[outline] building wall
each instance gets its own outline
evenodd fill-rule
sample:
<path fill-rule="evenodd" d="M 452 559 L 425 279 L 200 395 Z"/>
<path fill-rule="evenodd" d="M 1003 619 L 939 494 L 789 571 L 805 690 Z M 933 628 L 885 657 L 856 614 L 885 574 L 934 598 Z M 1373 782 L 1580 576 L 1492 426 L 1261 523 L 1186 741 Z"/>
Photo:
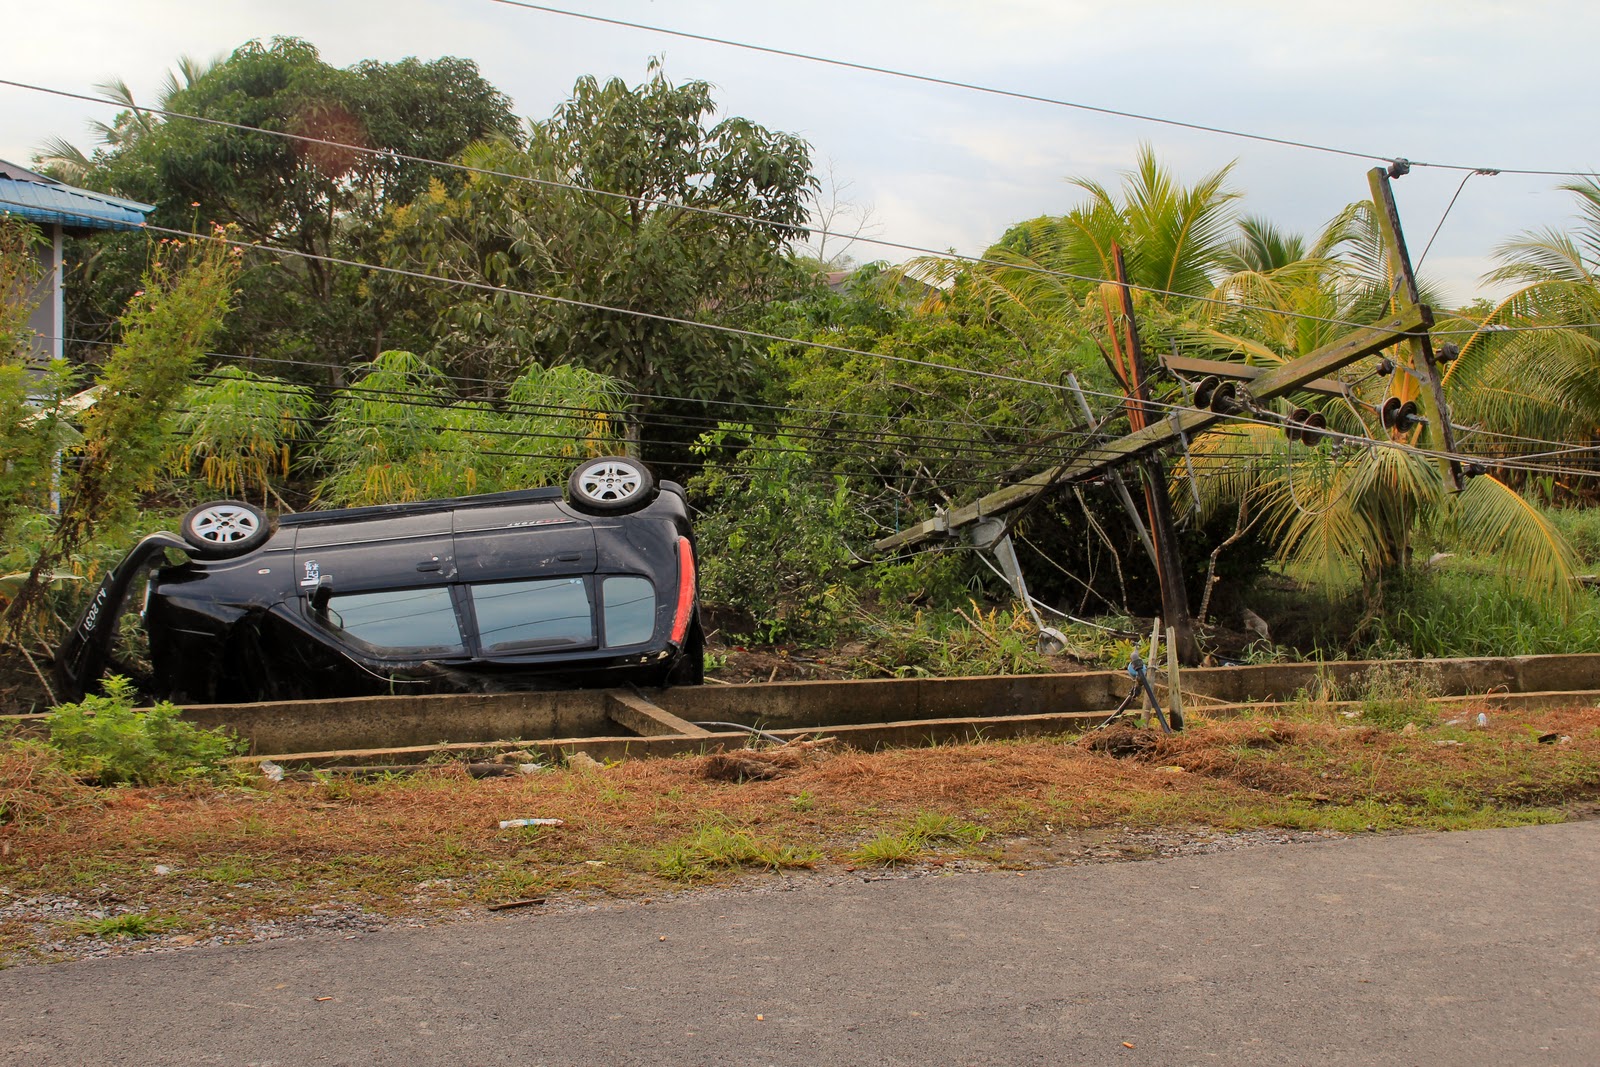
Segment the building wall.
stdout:
<path fill-rule="evenodd" d="M 60 225 L 46 227 L 47 242 L 39 247 L 36 253 L 41 269 L 41 280 L 29 297 L 35 304 L 27 324 L 36 334 L 34 348 L 39 362 L 61 357 L 63 351 L 64 311 L 62 280 L 63 235 Z"/>

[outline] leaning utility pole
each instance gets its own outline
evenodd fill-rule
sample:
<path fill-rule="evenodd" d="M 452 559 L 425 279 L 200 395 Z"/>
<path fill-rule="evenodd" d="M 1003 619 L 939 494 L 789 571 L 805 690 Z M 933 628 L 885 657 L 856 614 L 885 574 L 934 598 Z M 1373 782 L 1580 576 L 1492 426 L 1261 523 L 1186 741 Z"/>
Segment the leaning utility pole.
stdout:
<path fill-rule="evenodd" d="M 1139 458 L 1150 529 L 1154 540 L 1163 617 L 1174 633 L 1179 660 L 1192 664 L 1199 661 L 1199 651 L 1194 638 L 1166 475 L 1158 452 L 1148 452 Z M 1112 245 L 1122 312 L 1122 323 L 1126 346 L 1127 379 L 1124 383 L 1132 430 L 1143 429 L 1149 422 L 1147 373 L 1154 368 L 1147 367 L 1140 341 L 1134 309 L 1132 291 L 1127 279 L 1124 256 L 1120 245 Z"/>
<path fill-rule="evenodd" d="M 1194 370 L 1239 382 L 1210 390 L 1191 407 L 1174 407 L 1161 419 L 1145 419 L 1145 397 L 1136 384 L 1127 401 L 1131 425 L 1129 434 L 1083 450 L 1075 458 L 882 539 L 873 546 L 880 553 L 896 552 L 932 540 L 955 536 L 960 530 L 1025 504 L 1042 492 L 1100 476 L 1136 460 L 1151 474 L 1145 488 L 1160 484 L 1162 500 L 1166 495 L 1158 454 L 1165 447 L 1186 447 L 1189 439 L 1234 416 L 1283 421 L 1285 416 L 1264 406 L 1265 401 L 1305 391 L 1349 395 L 1348 386 L 1327 376 L 1358 360 L 1403 345 L 1410 358 L 1397 358 L 1382 422 L 1392 437 L 1440 454 L 1438 461 L 1453 485 L 1460 487 L 1460 466 L 1454 452 L 1454 437 L 1428 330 L 1433 322 L 1431 310 L 1422 304 L 1401 229 L 1388 172 L 1376 167 L 1368 175 L 1390 269 L 1391 295 L 1388 315 L 1380 322 L 1355 328 L 1308 354 L 1271 368 L 1172 357 L 1167 366 L 1175 371 Z M 1171 530 L 1169 501 L 1166 536 L 1157 535 L 1156 561 L 1169 623 L 1188 622 L 1187 603 L 1166 605 L 1169 588 L 1182 598 L 1181 571 Z M 1118 280 L 1130 346 L 1137 344 L 1128 285 L 1120 270 Z M 1136 360 L 1122 360 L 1134 384 L 1145 380 Z M 1178 645 L 1188 662 L 1194 649 L 1192 634 Z M 1153 494 L 1149 497 L 1152 527 L 1160 529 Z M 1114 353 L 1120 347 L 1115 326 L 1108 321 Z"/>

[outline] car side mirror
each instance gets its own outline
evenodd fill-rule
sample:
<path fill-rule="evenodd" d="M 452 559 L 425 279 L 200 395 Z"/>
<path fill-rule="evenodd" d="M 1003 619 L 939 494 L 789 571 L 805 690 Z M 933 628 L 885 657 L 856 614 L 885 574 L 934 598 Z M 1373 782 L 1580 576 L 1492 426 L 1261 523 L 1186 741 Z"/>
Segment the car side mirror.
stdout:
<path fill-rule="evenodd" d="M 313 612 L 319 616 L 326 617 L 330 600 L 333 593 L 333 586 L 331 578 L 323 576 L 309 598 Z"/>

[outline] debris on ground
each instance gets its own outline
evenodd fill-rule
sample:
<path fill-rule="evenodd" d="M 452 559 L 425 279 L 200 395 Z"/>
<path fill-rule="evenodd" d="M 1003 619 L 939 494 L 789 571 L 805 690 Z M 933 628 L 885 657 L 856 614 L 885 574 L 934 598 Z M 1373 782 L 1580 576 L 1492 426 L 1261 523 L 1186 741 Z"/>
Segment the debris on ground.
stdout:
<path fill-rule="evenodd" d="M 1090 733 L 1079 744 L 1087 750 L 1112 756 L 1120 759 L 1140 756 L 1154 749 L 1159 743 L 1157 736 L 1151 731 L 1138 729 L 1130 725 L 1120 723 Z"/>
<path fill-rule="evenodd" d="M 739 782 L 772 780 L 817 759 L 820 754 L 830 751 L 836 742 L 832 737 L 814 740 L 798 740 L 768 748 L 739 750 L 731 753 L 716 753 L 705 757 L 700 772 L 706 779 Z"/>

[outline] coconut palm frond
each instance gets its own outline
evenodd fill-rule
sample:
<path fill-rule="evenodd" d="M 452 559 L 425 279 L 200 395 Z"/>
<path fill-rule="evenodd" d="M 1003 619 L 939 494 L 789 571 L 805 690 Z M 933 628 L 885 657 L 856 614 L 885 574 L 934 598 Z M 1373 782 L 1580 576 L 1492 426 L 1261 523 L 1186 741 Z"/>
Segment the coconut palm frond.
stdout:
<path fill-rule="evenodd" d="M 1330 587 L 1337 587 L 1361 572 L 1372 553 L 1376 535 L 1356 496 L 1351 463 L 1314 462 L 1285 465 L 1284 476 L 1264 487 L 1260 496 L 1264 517 L 1277 540 L 1279 560 L 1307 567 L 1319 574 Z"/>
<path fill-rule="evenodd" d="M 1192 470 L 1200 506 L 1199 518 L 1206 519 L 1221 509 L 1233 506 L 1240 498 L 1258 491 L 1264 480 L 1269 479 L 1280 469 L 1271 456 L 1286 443 L 1275 428 L 1252 423 L 1238 426 L 1224 433 L 1208 433 L 1191 440 L 1187 459 L 1174 468 L 1171 496 L 1181 515 L 1194 515 L 1193 495 L 1178 483 L 1187 481 Z"/>
<path fill-rule="evenodd" d="M 1280 230 L 1271 222 L 1259 216 L 1247 216 L 1238 222 L 1239 236 L 1231 245 L 1223 261 L 1234 271 L 1267 274 L 1304 260 L 1307 256 L 1306 242 L 1302 236 Z"/>
<path fill-rule="evenodd" d="M 1204 341 L 1209 353 L 1220 355 L 1225 353 L 1236 356 L 1246 364 L 1272 366 L 1283 363 L 1286 357 L 1266 343 L 1250 336 L 1228 333 L 1214 329 L 1199 329 L 1186 332 L 1189 339 Z"/>
<path fill-rule="evenodd" d="M 1564 608 L 1574 603 L 1578 559 L 1569 543 L 1544 515 L 1513 489 L 1491 476 L 1485 475 L 1472 479 L 1465 490 L 1455 497 L 1449 516 L 1449 527 L 1473 553 L 1492 555 L 1496 559 L 1498 575 L 1507 585 Z"/>
<path fill-rule="evenodd" d="M 1494 255 L 1506 265 L 1489 272 L 1486 279 L 1497 282 L 1564 282 L 1593 285 L 1594 279 L 1586 264 L 1576 241 L 1569 233 L 1551 228 L 1527 232 L 1517 239 L 1502 243 L 1494 249 Z"/>
<path fill-rule="evenodd" d="M 61 137 L 49 137 L 39 146 L 34 157 L 34 166 L 53 177 L 70 184 L 82 184 L 88 182 L 95 163 L 91 157 L 75 145 Z"/>

